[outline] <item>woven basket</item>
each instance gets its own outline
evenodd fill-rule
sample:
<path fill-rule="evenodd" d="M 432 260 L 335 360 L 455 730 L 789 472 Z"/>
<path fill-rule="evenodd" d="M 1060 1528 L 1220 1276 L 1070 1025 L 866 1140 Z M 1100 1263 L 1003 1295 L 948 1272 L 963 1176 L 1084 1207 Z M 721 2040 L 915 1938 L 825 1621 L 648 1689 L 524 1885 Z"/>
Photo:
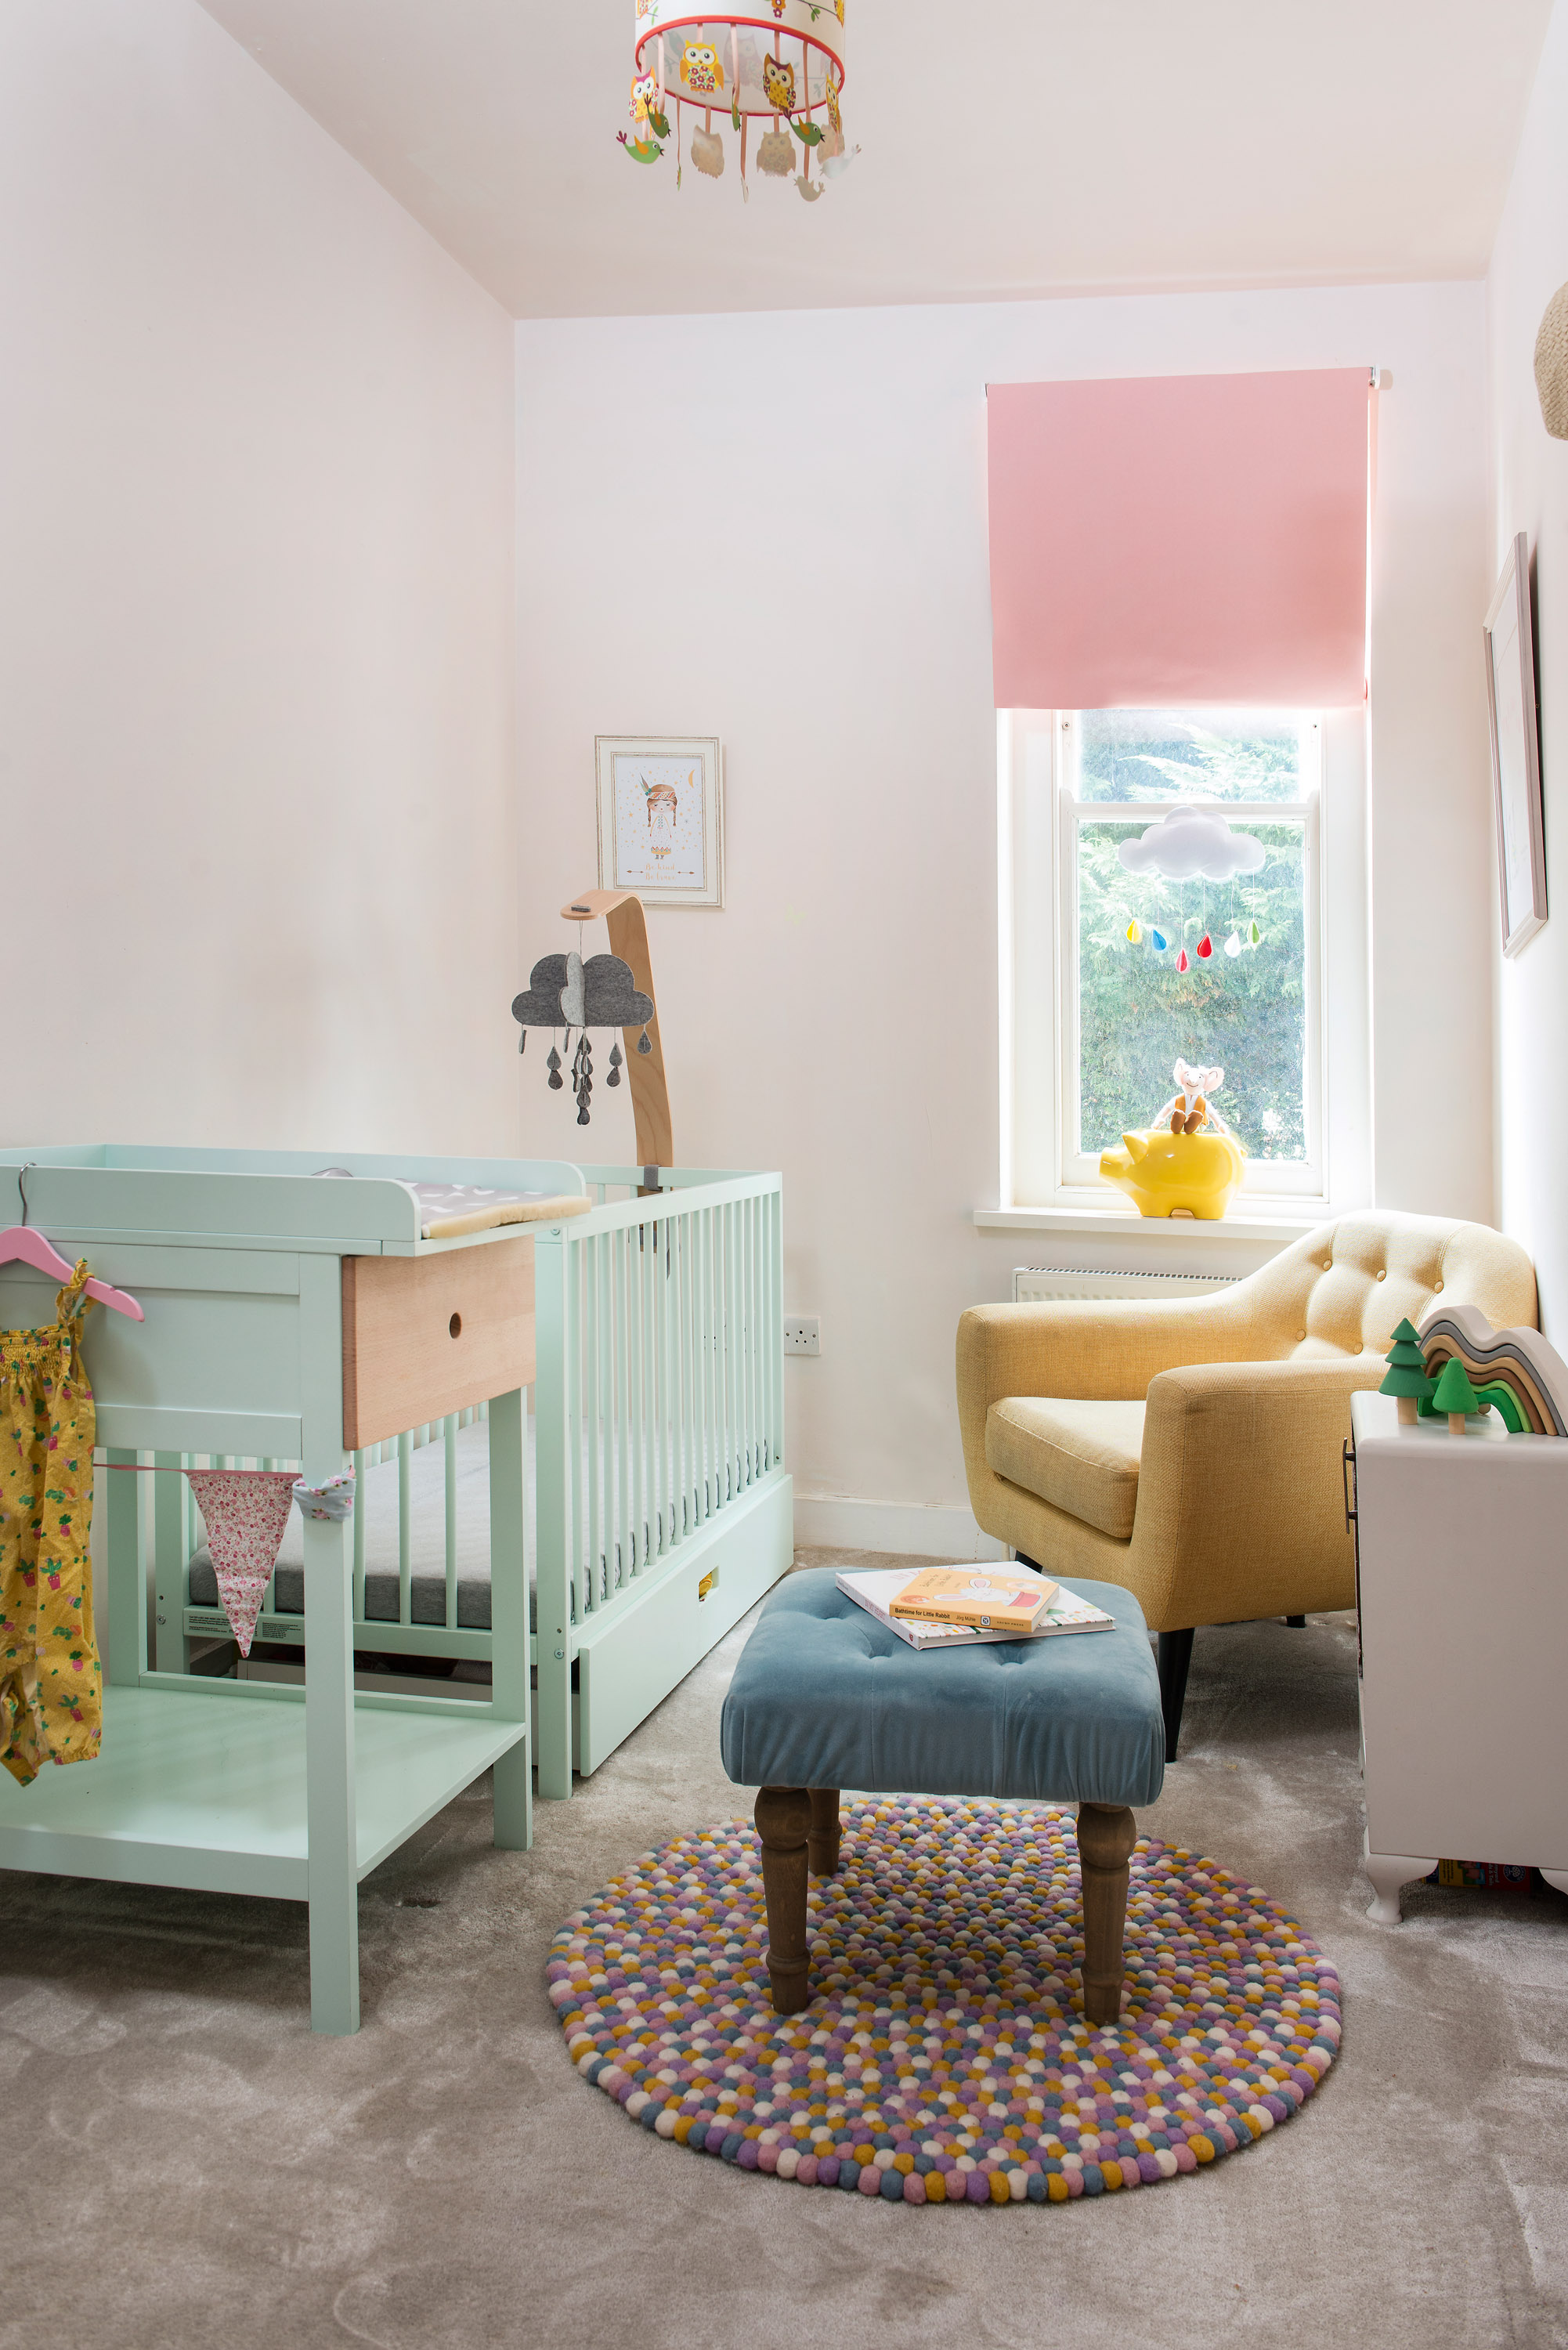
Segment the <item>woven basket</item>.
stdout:
<path fill-rule="evenodd" d="M 1550 436 L 1568 441 L 1568 283 L 1559 288 L 1548 306 L 1542 321 L 1534 353 L 1535 374 L 1543 421 Z"/>

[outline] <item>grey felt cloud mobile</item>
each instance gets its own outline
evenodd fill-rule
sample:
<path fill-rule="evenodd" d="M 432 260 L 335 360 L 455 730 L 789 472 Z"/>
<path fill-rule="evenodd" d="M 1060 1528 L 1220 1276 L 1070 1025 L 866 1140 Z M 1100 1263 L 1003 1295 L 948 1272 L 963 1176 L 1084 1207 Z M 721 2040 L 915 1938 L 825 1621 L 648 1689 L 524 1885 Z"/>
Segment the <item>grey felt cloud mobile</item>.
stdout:
<path fill-rule="evenodd" d="M 571 1076 L 580 1127 L 589 1124 L 593 1063 L 588 1032 L 595 1028 L 624 1029 L 641 1026 L 637 1052 L 646 1055 L 651 1051 L 647 1024 L 654 1016 L 654 999 L 638 990 L 630 965 L 614 954 L 603 953 L 586 959 L 575 952 L 545 956 L 533 966 L 527 989 L 514 997 L 511 1011 L 522 1028 L 519 1050 L 525 1050 L 528 1028 L 547 1028 L 563 1036 L 566 1052 L 570 1054 L 573 1031 L 579 1038 L 571 1061 Z M 553 1043 L 546 1060 L 550 1089 L 564 1089 L 562 1045 Z M 621 1083 L 622 1055 L 618 1036 L 611 1047 L 607 1085 L 614 1088 Z"/>

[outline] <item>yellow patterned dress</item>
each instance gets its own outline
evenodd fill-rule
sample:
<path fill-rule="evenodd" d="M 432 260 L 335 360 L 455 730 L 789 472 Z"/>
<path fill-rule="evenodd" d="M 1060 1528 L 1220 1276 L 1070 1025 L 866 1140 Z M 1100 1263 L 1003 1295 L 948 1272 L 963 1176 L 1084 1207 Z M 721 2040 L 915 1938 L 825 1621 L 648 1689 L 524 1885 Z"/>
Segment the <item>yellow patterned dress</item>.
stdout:
<path fill-rule="evenodd" d="M 84 1259 L 57 1296 L 55 1326 L 0 1332 L 0 1762 L 25 1785 L 47 1760 L 61 1764 L 95 1757 L 99 1752 L 102 1713 L 101 1672 L 94 1635 L 89 1545 L 93 1492 L 94 1401 L 80 1357 L 80 1326 L 90 1304 L 81 1295 L 89 1273 Z"/>

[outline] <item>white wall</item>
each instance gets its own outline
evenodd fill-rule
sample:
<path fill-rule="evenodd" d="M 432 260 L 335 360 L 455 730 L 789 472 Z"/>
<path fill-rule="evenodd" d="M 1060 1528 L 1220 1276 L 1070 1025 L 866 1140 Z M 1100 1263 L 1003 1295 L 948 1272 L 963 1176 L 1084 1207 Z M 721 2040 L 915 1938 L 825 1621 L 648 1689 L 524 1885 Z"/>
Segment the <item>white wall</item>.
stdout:
<path fill-rule="evenodd" d="M 1516 532 L 1528 531 L 1533 553 L 1544 816 L 1551 915 L 1545 929 L 1510 962 L 1501 962 L 1495 892 L 1488 913 L 1492 952 L 1499 964 L 1498 1011 L 1499 1134 L 1503 1222 L 1535 1255 L 1543 1326 L 1559 1348 L 1568 1348 L 1568 1208 L 1561 1176 L 1568 1139 L 1568 442 L 1551 440 L 1542 425 L 1533 375 L 1533 348 L 1543 309 L 1568 273 L 1568 5 L 1557 0 L 1489 280 L 1492 482 L 1491 585 Z"/>
<path fill-rule="evenodd" d="M 0 16 L 0 757 L 6 886 L 4 1132 L 7 1140 L 126 1139 L 314 1147 L 514 1148 L 510 1000 L 515 960 L 513 688 L 513 335 L 504 312 L 190 0 L 8 0 Z"/>
<path fill-rule="evenodd" d="M 996 754 L 991 679 L 983 388 L 988 379 L 1379 363 L 1396 379 L 1383 406 L 1374 624 L 1373 759 L 1377 1195 L 1386 1203 L 1490 1219 L 1493 1203 L 1485 711 L 1475 631 L 1485 570 L 1484 316 L 1480 286 L 1449 286 L 801 315 L 523 324 L 519 333 L 520 680 L 526 819 L 523 865 L 524 962 L 566 944 L 557 908 L 596 875 L 592 737 L 598 732 L 719 733 L 728 749 L 728 900 L 723 913 L 655 913 L 649 924 L 680 1160 L 785 1171 L 788 1308 L 823 1315 L 823 1358 L 788 1366 L 793 1461 L 804 1492 L 952 1508 L 965 1500 L 953 1399 L 952 1335 L 965 1305 L 1006 1296 L 1016 1261 L 1096 1262 L 1096 1244 L 975 1233 L 970 1211 L 997 1199 Z M 522 1112 L 529 1149 L 630 1157 L 630 1111 L 601 1090 L 587 1138 L 526 1062 Z M 1433 1005 L 1434 972 L 1466 975 Z"/>

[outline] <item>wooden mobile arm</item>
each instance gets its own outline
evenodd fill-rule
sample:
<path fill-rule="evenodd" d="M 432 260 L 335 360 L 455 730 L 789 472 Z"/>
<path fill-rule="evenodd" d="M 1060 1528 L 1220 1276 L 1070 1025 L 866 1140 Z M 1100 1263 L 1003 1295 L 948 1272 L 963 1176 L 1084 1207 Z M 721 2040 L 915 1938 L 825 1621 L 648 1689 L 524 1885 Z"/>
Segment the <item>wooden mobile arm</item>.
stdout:
<path fill-rule="evenodd" d="M 623 1029 L 623 1047 L 633 1103 L 638 1158 L 644 1169 L 674 1166 L 670 1113 L 644 912 L 640 899 L 632 892 L 596 889 L 585 891 L 561 910 L 563 920 L 580 921 L 602 917 L 607 920 L 610 951 L 630 966 L 636 988 L 655 1002 L 655 1014 L 647 1025 L 651 1053 L 640 1055 L 637 1050 L 641 1029 Z"/>

